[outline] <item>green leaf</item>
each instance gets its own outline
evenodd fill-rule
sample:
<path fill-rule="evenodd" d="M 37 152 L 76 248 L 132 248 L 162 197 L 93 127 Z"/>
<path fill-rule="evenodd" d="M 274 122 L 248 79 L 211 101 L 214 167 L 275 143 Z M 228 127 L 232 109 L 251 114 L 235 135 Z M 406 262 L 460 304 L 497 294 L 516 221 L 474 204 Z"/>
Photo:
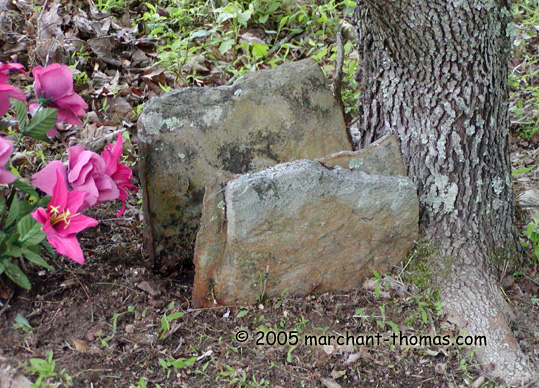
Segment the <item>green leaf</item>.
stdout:
<path fill-rule="evenodd" d="M 266 57 L 268 52 L 268 45 L 263 43 L 252 42 L 252 54 L 255 59 L 261 59 Z"/>
<path fill-rule="evenodd" d="M 318 53 L 312 56 L 312 59 L 318 61 L 325 57 L 328 51 L 327 47 L 323 47 Z"/>
<path fill-rule="evenodd" d="M 29 195 L 35 198 L 39 198 L 39 195 L 36 190 L 34 190 L 31 186 L 26 183 L 22 181 L 17 179 L 11 184 L 14 186 Z"/>
<path fill-rule="evenodd" d="M 6 258 L 2 259 L 0 259 L 0 274 L 2 274 L 6 269 L 9 263 L 10 263 L 10 259 Z"/>
<path fill-rule="evenodd" d="M 173 322 L 172 321 L 182 317 L 185 313 L 186 312 L 175 312 L 167 317 L 167 319 L 169 322 Z"/>
<path fill-rule="evenodd" d="M 23 132 L 23 134 L 42 141 L 46 142 L 50 142 L 50 140 L 47 136 L 46 133 L 52 129 L 56 123 L 57 118 L 58 114 L 58 110 L 51 108 L 43 108 L 38 110 L 34 116 L 31 120 L 27 128 Z"/>
<path fill-rule="evenodd" d="M 40 207 L 47 208 L 48 205 L 51 199 L 51 196 L 47 195 L 46 196 L 39 200 L 36 205 L 36 208 Z"/>
<path fill-rule="evenodd" d="M 227 52 L 234 46 L 235 42 L 235 40 L 233 39 L 227 39 L 221 43 L 218 49 L 221 54 L 223 55 Z"/>
<path fill-rule="evenodd" d="M 22 253 L 21 247 L 17 244 L 19 239 L 20 234 L 18 233 L 12 233 L 6 240 L 6 253 L 11 256 L 14 257 L 20 257 Z"/>
<path fill-rule="evenodd" d="M 0 197 L 0 216 L 2 216 L 4 212 L 5 214 L 6 208 L 6 202 L 4 197 Z"/>
<path fill-rule="evenodd" d="M 20 234 L 19 241 L 25 246 L 31 246 L 36 245 L 40 243 L 44 240 L 46 236 L 42 229 L 42 225 L 36 221 L 31 215 L 27 215 L 21 219 L 17 225 L 17 229 Z"/>
<path fill-rule="evenodd" d="M 57 256 L 57 254 L 53 246 L 47 241 L 42 241 L 40 245 L 44 248 L 51 257 L 56 258 Z"/>
<path fill-rule="evenodd" d="M 13 104 L 13 108 L 16 114 L 17 118 L 19 122 L 19 127 L 22 131 L 26 128 L 28 120 L 28 112 L 26 104 L 24 101 L 17 100 L 15 99 L 10 99 Z"/>
<path fill-rule="evenodd" d="M 521 169 L 512 171 L 512 175 L 516 175 L 523 174 L 532 170 L 537 166 L 531 166 Z"/>
<path fill-rule="evenodd" d="M 196 362 L 197 358 L 198 357 L 192 357 L 190 358 L 180 358 L 170 361 L 170 365 L 177 369 L 179 369 L 187 367 L 192 365 Z"/>
<path fill-rule="evenodd" d="M 15 196 L 11 204 L 9 212 L 7 217 L 5 226 L 6 228 L 12 225 L 16 220 L 20 218 L 20 202 L 17 196 Z"/>
<path fill-rule="evenodd" d="M 528 238 L 532 238 L 530 237 L 532 236 L 534 231 L 537 230 L 538 226 L 537 224 L 529 223 L 527 226 L 526 233 L 525 233 Z"/>
<path fill-rule="evenodd" d="M 279 27 L 280 29 L 288 22 L 289 16 L 286 16 L 282 18 L 281 19 L 279 23 Z"/>
<path fill-rule="evenodd" d="M 239 13 L 237 16 L 237 21 L 245 27 L 247 27 L 247 23 L 250 19 L 252 15 L 253 11 L 251 10 L 247 10 L 247 11 Z"/>
<path fill-rule="evenodd" d="M 190 36 L 191 39 L 198 38 L 203 38 L 211 34 L 211 31 L 205 30 L 196 30 L 191 33 Z"/>
<path fill-rule="evenodd" d="M 21 314 L 19 312 L 15 318 L 15 322 L 21 326 L 24 327 L 31 329 L 32 329 L 32 327 L 29 323 L 29 321 Z"/>
<path fill-rule="evenodd" d="M 39 254 L 34 252 L 27 248 L 22 248 L 22 252 L 26 259 L 33 263 L 41 266 L 46 268 L 50 270 L 52 268 L 51 267 Z"/>
<path fill-rule="evenodd" d="M 29 280 L 27 277 L 18 266 L 12 263 L 9 263 L 5 271 L 6 275 L 14 282 L 21 287 L 25 289 L 29 290 L 31 289 L 31 285 Z"/>

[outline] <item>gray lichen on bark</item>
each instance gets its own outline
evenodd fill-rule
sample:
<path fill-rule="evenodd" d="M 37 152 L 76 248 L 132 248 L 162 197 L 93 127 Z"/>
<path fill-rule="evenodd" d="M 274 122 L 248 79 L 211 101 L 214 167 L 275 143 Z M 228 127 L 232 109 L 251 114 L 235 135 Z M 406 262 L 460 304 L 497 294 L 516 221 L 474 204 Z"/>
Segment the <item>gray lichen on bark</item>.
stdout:
<path fill-rule="evenodd" d="M 491 262 L 493 252 L 504 251 L 509 257 L 518 253 L 518 241 L 514 226 L 514 207 L 508 150 L 507 69 L 510 56 L 510 5 L 502 0 L 358 0 L 356 12 L 356 21 L 360 62 L 357 76 L 361 94 L 358 106 L 360 130 L 362 137 L 358 146 L 365 146 L 385 134 L 396 133 L 400 139 L 404 162 L 410 177 L 417 185 L 421 206 L 420 229 L 424 238 L 434 243 L 439 254 L 434 266 L 444 266 L 444 258 L 450 257 L 447 277 L 439 276 L 441 294 L 447 313 L 459 316 L 466 325 L 462 328 L 469 334 L 487 335 L 488 345 L 475 351 L 479 360 L 490 374 L 512 384 L 531 379 L 535 373 L 520 350 L 505 318 L 509 308 L 494 280 Z"/>

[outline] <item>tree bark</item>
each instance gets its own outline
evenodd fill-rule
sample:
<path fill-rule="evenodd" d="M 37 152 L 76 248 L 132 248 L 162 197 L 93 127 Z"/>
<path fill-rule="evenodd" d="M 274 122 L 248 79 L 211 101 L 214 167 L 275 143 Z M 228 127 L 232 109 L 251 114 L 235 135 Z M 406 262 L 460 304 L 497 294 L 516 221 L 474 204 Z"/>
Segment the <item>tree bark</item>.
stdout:
<path fill-rule="evenodd" d="M 478 347 L 475 354 L 489 376 L 498 377 L 513 385 L 531 381 L 537 375 L 517 344 L 508 324 L 510 309 L 495 281 L 492 260 L 514 258 L 520 249 L 514 225 L 514 207 L 508 146 L 509 138 L 507 107 L 507 71 L 511 45 L 510 38 L 511 15 L 509 4 L 502 0 L 358 0 L 355 14 L 358 37 L 359 67 L 357 76 L 361 93 L 358 107 L 361 138 L 359 146 L 365 146 L 385 134 L 396 133 L 400 139 L 403 158 L 410 177 L 417 185 L 421 208 L 420 227 L 423 238 L 433 244 L 437 252 L 431 266 L 437 270 L 441 296 L 447 313 L 457 318 L 467 335 L 486 335 L 487 346 Z"/>

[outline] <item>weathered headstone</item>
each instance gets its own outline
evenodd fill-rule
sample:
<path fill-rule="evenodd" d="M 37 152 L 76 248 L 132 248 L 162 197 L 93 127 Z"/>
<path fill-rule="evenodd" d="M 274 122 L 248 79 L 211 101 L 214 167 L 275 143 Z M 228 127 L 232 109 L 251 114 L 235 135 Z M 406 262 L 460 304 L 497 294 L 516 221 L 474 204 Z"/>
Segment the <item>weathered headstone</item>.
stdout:
<path fill-rule="evenodd" d="M 148 246 L 151 256 L 179 262 L 192 258 L 193 244 L 199 224 L 205 185 L 217 170 L 225 170 L 237 173 L 256 171 L 284 162 L 300 159 L 313 159 L 338 151 L 351 149 L 346 133 L 342 112 L 327 86 L 321 70 L 311 59 L 280 66 L 274 69 L 256 72 L 240 78 L 234 85 L 212 88 L 184 88 L 152 100 L 146 105 L 139 120 L 139 135 L 141 159 L 141 177 L 143 189 L 143 200 Z"/>
<path fill-rule="evenodd" d="M 361 171 L 338 167 L 332 168 L 315 161 L 300 160 L 283 164 L 255 173 L 237 176 L 222 172 L 215 175 L 206 190 L 202 220 L 196 243 L 195 256 L 195 281 L 192 301 L 194 306 L 207 306 L 212 304 L 235 305 L 254 303 L 260 297 L 278 297 L 285 288 L 292 294 L 346 290 L 360 285 L 364 277 L 371 275 L 373 269 L 382 272 L 403 259 L 417 237 L 419 207 L 415 187 L 407 177 L 399 175 L 372 175 Z"/>

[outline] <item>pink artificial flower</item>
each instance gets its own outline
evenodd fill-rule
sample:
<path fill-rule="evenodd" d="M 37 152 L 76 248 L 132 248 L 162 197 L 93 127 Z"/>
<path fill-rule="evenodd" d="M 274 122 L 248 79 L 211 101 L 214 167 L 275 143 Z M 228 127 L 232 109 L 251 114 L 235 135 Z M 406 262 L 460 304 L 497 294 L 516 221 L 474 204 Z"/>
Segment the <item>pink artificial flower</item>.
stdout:
<path fill-rule="evenodd" d="M 82 125 L 82 121 L 76 116 L 84 115 L 88 106 L 80 96 L 73 91 L 73 77 L 72 73 L 66 65 L 52 64 L 44 68 L 40 66 L 35 67 L 32 71 L 35 80 L 34 85 L 38 98 L 47 100 L 46 106 L 58 108 L 58 117 L 57 122 L 64 121 L 76 125 Z"/>
<path fill-rule="evenodd" d="M 0 63 L 0 83 L 6 83 L 8 79 L 9 71 L 11 70 L 15 70 L 19 71 L 24 74 L 26 74 L 23 69 L 24 67 L 22 64 L 18 63 L 13 63 L 5 64 L 1 62 Z"/>
<path fill-rule="evenodd" d="M 120 217 L 125 211 L 125 203 L 129 193 L 129 189 L 134 189 L 138 191 L 136 187 L 132 183 L 132 170 L 119 162 L 123 151 L 123 140 L 120 132 L 117 136 L 117 142 L 113 145 L 109 144 L 105 148 L 102 155 L 106 165 L 106 172 L 115 182 L 119 190 L 119 198 L 122 202 L 122 207 L 115 217 Z"/>
<path fill-rule="evenodd" d="M 116 184 L 111 177 L 106 172 L 106 165 L 104 159 L 99 155 L 94 152 L 86 150 L 81 146 L 74 146 L 69 148 L 69 169 L 68 180 L 74 188 L 91 193 L 86 200 L 87 207 L 109 200 L 113 200 L 119 198 L 120 193 Z"/>
<path fill-rule="evenodd" d="M 59 253 L 67 256 L 79 264 L 84 264 L 84 256 L 75 234 L 89 227 L 98 225 L 98 221 L 92 218 L 82 215 L 78 213 L 83 203 L 85 198 L 88 194 L 85 192 L 76 190 L 68 192 L 67 187 L 60 171 L 56 171 L 56 179 L 51 199 L 46 209 L 40 207 L 33 212 L 32 216 L 35 220 L 43 225 L 43 231 L 47 236 L 47 240 Z"/>
<path fill-rule="evenodd" d="M 86 191 L 88 195 L 83 202 L 82 209 L 101 203 L 108 200 L 113 200 L 119 198 L 120 193 L 116 184 L 113 180 L 106 172 L 106 166 L 102 157 L 94 152 L 86 150 L 81 146 L 73 146 L 69 148 L 68 169 L 59 161 L 53 161 L 40 171 L 32 176 L 33 184 L 41 190 L 50 195 L 53 191 L 55 182 L 55 177 L 58 170 L 64 182 L 75 190 Z"/>
<path fill-rule="evenodd" d="M 5 167 L 8 162 L 12 152 L 13 146 L 12 142 L 1 137 L 0 138 L 0 184 L 8 184 L 12 182 L 16 179 L 16 176 L 7 170 Z"/>
<path fill-rule="evenodd" d="M 4 82 L 3 83 L 0 77 L 0 118 L 9 110 L 10 104 L 9 98 L 12 98 L 24 101 L 26 97 L 22 92 L 15 87 Z"/>

